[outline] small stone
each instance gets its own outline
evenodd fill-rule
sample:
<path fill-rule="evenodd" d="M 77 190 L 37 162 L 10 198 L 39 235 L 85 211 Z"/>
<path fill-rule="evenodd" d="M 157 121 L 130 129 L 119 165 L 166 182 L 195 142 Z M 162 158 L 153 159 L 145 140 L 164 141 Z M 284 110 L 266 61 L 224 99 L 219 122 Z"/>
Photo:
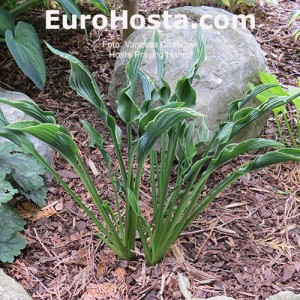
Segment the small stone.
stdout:
<path fill-rule="evenodd" d="M 21 285 L 15 281 L 15 280 L 8 276 L 0 269 L 0 300 L 32 300 L 32 299 Z"/>

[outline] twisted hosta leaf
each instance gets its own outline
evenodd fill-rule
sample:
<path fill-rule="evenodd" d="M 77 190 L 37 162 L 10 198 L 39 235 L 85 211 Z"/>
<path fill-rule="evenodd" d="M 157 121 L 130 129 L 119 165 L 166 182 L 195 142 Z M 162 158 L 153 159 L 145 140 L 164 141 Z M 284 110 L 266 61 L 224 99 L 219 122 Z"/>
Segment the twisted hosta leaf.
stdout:
<path fill-rule="evenodd" d="M 23 101 L 17 100 L 19 101 L 8 99 L 0 98 L 0 103 L 6 104 L 18 109 L 22 111 L 26 114 L 36 119 L 41 122 L 46 123 L 51 123 L 55 124 L 56 122 L 54 116 L 55 115 L 51 112 L 46 111 L 46 112 L 40 109 L 37 104 L 32 101 Z"/>
<path fill-rule="evenodd" d="M 140 138 L 138 143 L 137 156 L 137 160 L 140 162 L 144 160 L 155 143 L 161 135 L 176 124 L 185 119 L 190 118 L 196 118 L 204 116 L 191 109 L 178 107 L 179 108 L 168 108 L 163 110 L 150 121 L 148 123 L 145 129 L 144 133 Z"/>
<path fill-rule="evenodd" d="M 143 74 L 139 71 L 144 52 L 149 39 L 145 42 L 145 45 L 141 47 L 136 51 L 134 53 L 127 64 L 126 67 L 127 86 L 120 91 L 118 97 L 118 113 L 124 122 L 128 124 L 138 119 L 139 115 L 140 115 L 140 111 L 134 100 L 135 92 L 139 75 L 139 74 Z"/>
<path fill-rule="evenodd" d="M 5 128 L 24 133 L 28 133 L 32 135 L 41 140 L 49 145 L 58 152 L 70 162 L 72 162 L 72 164 L 76 164 L 76 156 L 78 153 L 78 149 L 71 136 L 71 135 L 67 129 L 61 126 L 52 124 L 43 124 L 33 121 L 25 121 L 23 122 L 19 122 L 9 125 Z"/>
<path fill-rule="evenodd" d="M 12 263 L 14 261 L 14 257 L 19 255 L 21 253 L 20 250 L 24 249 L 27 243 L 25 239 L 20 236 L 18 232 L 24 229 L 24 226 L 26 223 L 18 214 L 14 209 L 7 204 L 0 204 L 0 217 L 1 215 L 0 222 L 0 261 Z"/>
<path fill-rule="evenodd" d="M 12 31 L 14 31 L 15 25 L 14 21 L 11 15 L 5 10 L 1 8 L 0 9 L 0 36 L 3 36 L 4 38 L 6 30 L 8 29 Z"/>
<path fill-rule="evenodd" d="M 185 102 L 188 107 L 194 106 L 196 102 L 196 92 L 192 86 L 192 82 L 200 66 L 205 60 L 205 51 L 202 31 L 200 25 L 197 32 L 197 43 L 194 49 L 193 56 L 187 72 L 184 77 L 178 80 L 175 89 L 175 93 L 177 97 L 180 102 Z"/>
<path fill-rule="evenodd" d="M 5 33 L 5 40 L 8 47 L 10 51 L 16 62 L 21 69 L 35 84 L 39 89 L 43 89 L 46 79 L 46 70 L 44 61 L 38 37 L 35 30 L 33 26 L 24 22 L 18 22 L 14 30 L 7 29 Z"/>
<path fill-rule="evenodd" d="M 78 20 L 82 19 L 81 18 L 81 13 L 78 7 L 74 1 L 72 0 L 57 0 L 57 1 L 62 7 L 64 11 L 68 16 L 69 20 L 71 19 L 71 15 L 76 15 Z"/>

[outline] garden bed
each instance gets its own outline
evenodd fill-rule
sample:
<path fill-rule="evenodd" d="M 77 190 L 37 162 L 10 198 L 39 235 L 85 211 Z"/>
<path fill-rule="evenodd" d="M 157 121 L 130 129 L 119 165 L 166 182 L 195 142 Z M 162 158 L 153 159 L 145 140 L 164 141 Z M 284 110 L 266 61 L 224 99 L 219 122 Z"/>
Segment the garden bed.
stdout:
<path fill-rule="evenodd" d="M 286 163 L 264 169 L 243 177 L 218 197 L 179 238 L 163 262 L 154 267 L 147 267 L 143 260 L 132 262 L 121 261 L 99 240 L 93 237 L 94 225 L 59 185 L 53 183 L 49 189 L 47 207 L 40 211 L 25 200 L 17 207 L 28 222 L 24 235 L 29 244 L 13 265 L 2 265 L 5 272 L 20 282 L 34 299 L 184 299 L 178 283 L 179 273 L 189 279 L 194 297 L 204 298 L 219 295 L 225 295 L 240 299 L 264 299 L 283 290 L 300 292 L 300 214 L 300 175 L 299 164 Z M 58 122 L 69 128 L 78 144 L 82 155 L 88 163 L 91 158 L 95 163 L 94 177 L 101 197 L 109 201 L 113 197 L 104 163 L 96 159 L 98 152 L 90 148 L 87 137 L 83 131 L 79 119 L 86 119 L 106 136 L 103 125 L 90 105 L 73 93 L 67 82 L 69 65 L 51 54 L 45 50 L 48 79 L 44 90 L 40 91 L 28 80 L 8 57 L 8 53 L 1 51 L 0 58 L 2 74 L 0 80 L 1 87 L 26 93 L 44 109 L 54 111 Z M 300 45 L 287 30 L 288 17 L 291 11 L 300 5 L 298 1 L 282 1 L 278 7 L 263 6 L 254 10 L 257 24 L 253 33 L 265 52 L 271 72 L 277 76 L 283 85 L 295 85 L 300 75 Z M 105 100 L 114 64 L 109 54 L 116 49 L 109 48 L 109 42 L 121 42 L 119 31 L 92 30 L 86 38 L 82 31 L 44 31 L 44 15 L 37 10 L 26 16 L 35 22 L 40 36 L 55 47 L 71 53 L 83 61 L 96 78 Z M 61 158 L 56 156 L 56 169 L 85 201 L 89 196 L 76 176 Z M 182 2 L 157 1 L 142 1 L 141 12 L 145 15 L 186 4 Z M 208 184 L 212 185 L 230 171 L 248 160 L 251 155 L 243 155 L 233 163 L 221 169 Z M 263 136 L 279 139 L 272 115 L 265 128 Z M 146 212 L 148 183 L 145 177 L 142 187 Z"/>

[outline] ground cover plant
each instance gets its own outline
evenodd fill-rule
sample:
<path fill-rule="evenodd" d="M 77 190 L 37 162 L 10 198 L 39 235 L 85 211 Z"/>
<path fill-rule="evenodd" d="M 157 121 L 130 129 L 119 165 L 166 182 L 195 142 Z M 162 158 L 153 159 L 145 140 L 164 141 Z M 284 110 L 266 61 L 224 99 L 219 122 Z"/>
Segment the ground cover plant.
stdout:
<path fill-rule="evenodd" d="M 74 199 L 92 220 L 100 231 L 95 234 L 122 259 L 133 260 L 140 254 L 135 254 L 136 230 L 143 247 L 144 255 L 148 265 L 154 265 L 162 260 L 181 232 L 227 187 L 237 179 L 250 172 L 276 163 L 288 161 L 300 161 L 300 149 L 282 148 L 282 144 L 271 140 L 261 139 L 251 139 L 238 144 L 232 143 L 232 139 L 244 128 L 262 115 L 299 97 L 300 93 L 290 96 L 278 96 L 270 98 L 258 107 L 244 107 L 254 97 L 271 88 L 276 88 L 275 84 L 257 86 L 242 99 L 233 101 L 228 108 L 227 120 L 212 134 L 212 138 L 200 159 L 194 160 L 198 151 L 208 140 L 209 136 L 205 123 L 205 117 L 192 109 L 197 97 L 191 83 L 205 58 L 205 52 L 201 29 L 197 35 L 197 41 L 189 68 L 184 76 L 178 80 L 174 93 L 172 93 L 164 77 L 166 66 L 158 35 L 154 38 L 157 57 L 159 86 L 155 86 L 154 81 L 145 74 L 140 67 L 146 44 L 130 60 L 126 68 L 127 80 L 127 87 L 120 91 L 118 102 L 118 114 L 126 125 L 126 141 L 128 156 L 126 160 L 121 155 L 121 129 L 117 126 L 114 118 L 107 110 L 95 81 L 91 74 L 83 64 L 73 56 L 59 51 L 48 45 L 49 49 L 56 54 L 68 60 L 71 64 L 70 85 L 77 93 L 95 107 L 109 131 L 119 165 L 119 169 L 111 170 L 111 159 L 103 144 L 103 136 L 86 121 L 81 121 L 90 137 L 91 144 L 99 149 L 107 167 L 114 193 L 114 205 L 101 199 L 95 186 L 85 166 L 70 132 L 64 127 L 57 125 L 53 113 L 40 110 L 34 103 L 24 101 L 14 102 L 0 98 L 0 102 L 11 105 L 25 112 L 38 120 L 8 124 L 2 113 L 0 121 L 1 127 L 0 135 L 11 140 L 33 155 L 55 178 Z M 100 220 L 35 150 L 25 134 L 30 134 L 44 141 L 61 154 L 71 165 L 82 181 L 99 212 Z M 207 182 L 215 171 L 241 154 L 267 148 L 279 148 L 279 150 L 269 151 L 261 155 L 255 155 L 251 161 L 238 167 L 206 193 L 201 194 Z M 151 165 L 151 188 L 152 212 L 145 217 L 140 210 L 140 192 L 142 175 L 146 163 Z M 143 84 L 145 98 L 140 108 L 134 103 L 134 95 L 138 78 Z M 177 163 L 174 185 L 169 184 L 175 159 Z M 196 122 L 200 123 L 199 131 L 195 139 L 194 132 Z M 159 153 L 154 149 L 160 139 Z M 125 206 L 125 216 L 120 212 L 123 205 Z M 133 125 L 138 129 L 134 135 Z"/>
<path fill-rule="evenodd" d="M 26 223 L 19 214 L 17 210 L 9 203 L 17 194 L 21 194 L 42 208 L 46 203 L 45 198 L 46 200 L 47 189 L 43 177 L 46 171 L 32 156 L 23 152 L 21 148 L 8 141 L 0 141 L 0 216 L 0 261 L 13 263 L 14 256 L 18 256 L 27 243 L 25 239 L 19 235 L 19 231 L 24 230 L 24 226 Z"/>

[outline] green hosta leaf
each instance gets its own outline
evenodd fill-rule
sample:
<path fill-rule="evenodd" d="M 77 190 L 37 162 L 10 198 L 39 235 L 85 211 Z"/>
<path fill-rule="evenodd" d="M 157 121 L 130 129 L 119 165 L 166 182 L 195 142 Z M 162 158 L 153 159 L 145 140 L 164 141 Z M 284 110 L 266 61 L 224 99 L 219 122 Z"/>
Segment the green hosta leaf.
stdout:
<path fill-rule="evenodd" d="M 126 66 L 127 86 L 120 91 L 118 97 L 118 113 L 124 122 L 128 124 L 138 119 L 140 115 L 140 111 L 135 102 L 134 101 L 135 93 L 139 75 L 140 73 L 140 67 L 143 56 L 148 40 L 147 40 L 145 44 L 136 51 L 130 59 Z"/>
<path fill-rule="evenodd" d="M 259 75 L 260 79 L 263 84 L 273 84 L 278 85 L 278 86 L 271 88 L 270 91 L 271 92 L 275 95 L 273 96 L 288 96 L 288 94 L 279 84 L 279 82 L 275 76 L 271 74 L 261 71 L 259 71 Z"/>
<path fill-rule="evenodd" d="M 36 104 L 32 101 L 23 101 L 17 100 L 19 101 L 8 99 L 0 98 L 0 103 L 6 104 L 10 106 L 14 107 L 22 111 L 26 114 L 34 118 L 43 123 L 51 123 L 56 124 L 55 120 L 54 115 L 52 112 L 44 111 L 39 108 L 37 104 Z"/>
<path fill-rule="evenodd" d="M 196 102 L 196 92 L 192 86 L 192 82 L 200 66 L 205 60 L 205 51 L 202 31 L 200 25 L 197 32 L 197 43 L 194 49 L 193 56 L 189 66 L 189 68 L 185 76 L 178 80 L 176 85 L 175 92 L 177 99 L 181 102 L 185 102 L 187 107 L 194 106 Z"/>
<path fill-rule="evenodd" d="M 15 28 L 14 32 L 8 29 L 5 34 L 5 39 L 8 47 L 10 51 L 16 62 L 21 69 L 35 84 L 39 89 L 43 89 L 46 79 L 46 70 L 44 61 L 38 37 L 34 28 L 32 25 L 23 22 L 19 22 Z"/>
<path fill-rule="evenodd" d="M 295 21 L 299 18 L 300 18 L 300 10 L 296 10 L 292 12 L 288 25 L 289 29 Z"/>
<path fill-rule="evenodd" d="M 4 37 L 5 35 L 6 30 L 8 29 L 14 32 L 15 24 L 13 17 L 7 12 L 9 11 L 3 10 L 5 9 L 0 8 L 0 35 Z"/>
<path fill-rule="evenodd" d="M 6 128 L 24 133 L 28 133 L 32 135 L 46 143 L 61 154 L 68 161 L 72 164 L 76 164 L 77 162 L 76 156 L 78 153 L 78 149 L 71 136 L 71 135 L 67 129 L 61 126 L 56 125 L 52 124 L 41 124 L 37 122 L 33 121 L 27 121 L 23 122 L 19 122 L 12 124 L 8 125 Z"/>
<path fill-rule="evenodd" d="M 105 3 L 105 1 L 101 0 L 92 0 L 90 1 L 94 4 L 93 5 L 100 9 L 100 11 L 101 11 L 106 15 L 108 15 L 109 11 Z"/>
<path fill-rule="evenodd" d="M 0 261 L 12 263 L 14 261 L 14 257 L 19 255 L 21 253 L 20 250 L 24 249 L 27 243 L 25 239 L 19 236 L 18 232 L 24 229 L 25 222 L 12 207 L 7 204 L 2 204 L 0 207 L 0 217 L 1 215 L 0 222 Z"/>
<path fill-rule="evenodd" d="M 137 160 L 140 162 L 144 160 L 147 156 L 154 144 L 161 136 L 165 132 L 172 127 L 185 119 L 190 118 L 196 118 L 204 116 L 191 109 L 179 107 L 180 108 L 168 108 L 161 111 L 153 120 L 149 122 L 145 129 L 144 134 L 140 138 L 138 142 L 137 156 Z"/>
<path fill-rule="evenodd" d="M 79 95 L 95 106 L 103 109 L 104 107 L 102 97 L 96 82 L 93 76 L 80 60 L 73 56 L 67 53 L 62 52 L 54 48 L 49 44 L 45 42 L 50 51 L 64 59 L 68 60 L 71 66 L 71 72 L 69 77 L 69 81 L 70 85 L 77 93 Z"/>
<path fill-rule="evenodd" d="M 129 203 L 133 210 L 136 215 L 141 216 L 141 213 L 140 212 L 138 200 L 133 192 L 128 188 L 127 191 L 127 199 L 129 202 Z"/>
<path fill-rule="evenodd" d="M 218 157 L 212 160 L 212 165 L 214 169 L 217 168 L 225 163 L 238 156 L 244 153 L 250 152 L 257 151 L 261 149 L 269 147 L 270 148 L 283 147 L 284 145 L 278 142 L 277 142 L 270 140 L 259 138 L 255 139 L 252 139 L 242 142 L 238 144 L 231 144 L 222 150 Z"/>

